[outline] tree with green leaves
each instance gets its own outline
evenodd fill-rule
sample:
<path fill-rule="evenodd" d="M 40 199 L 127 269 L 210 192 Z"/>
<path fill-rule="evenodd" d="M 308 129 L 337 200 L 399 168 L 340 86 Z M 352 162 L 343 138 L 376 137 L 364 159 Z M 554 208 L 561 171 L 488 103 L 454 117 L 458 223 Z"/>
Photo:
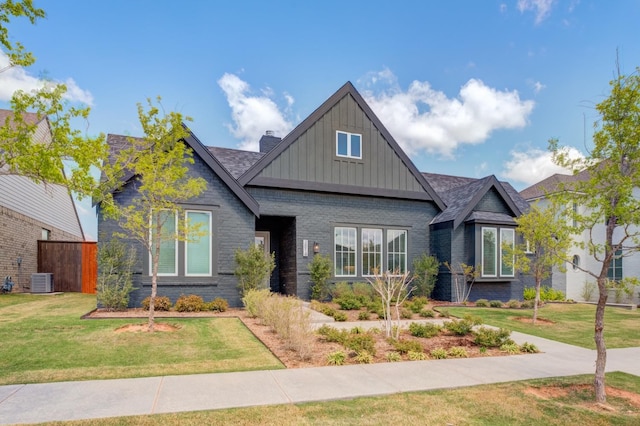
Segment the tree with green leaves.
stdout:
<path fill-rule="evenodd" d="M 604 336 L 605 310 L 608 294 L 608 272 L 613 259 L 618 256 L 627 256 L 639 250 L 640 232 L 640 199 L 634 196 L 634 190 L 640 186 L 640 68 L 634 74 L 626 76 L 618 72 L 616 78 L 610 82 L 611 90 L 608 97 L 595 106 L 600 118 L 594 125 L 593 146 L 588 156 L 582 159 L 571 159 L 555 139 L 550 141 L 550 148 L 557 164 L 575 171 L 586 171 L 586 177 L 564 186 L 562 196 L 566 204 L 575 203 L 583 208 L 572 213 L 576 225 L 575 233 L 584 233 L 589 236 L 584 245 L 599 267 L 594 269 L 579 268 L 595 278 L 598 289 L 598 299 L 595 317 L 594 337 L 597 354 L 594 382 L 596 401 L 600 403 L 606 402 L 605 382 L 606 348 Z"/>
<path fill-rule="evenodd" d="M 269 254 L 265 254 L 264 247 L 258 244 L 251 244 L 247 250 L 236 249 L 235 258 L 236 267 L 234 273 L 238 278 L 238 287 L 243 298 L 248 291 L 269 288 L 269 278 L 272 272 L 275 268 L 275 251 Z"/>
<path fill-rule="evenodd" d="M 436 256 L 428 256 L 425 252 L 422 255 L 414 259 L 413 263 L 414 275 L 414 284 L 415 288 L 413 292 L 413 296 L 421 296 L 429 298 L 436 284 L 440 263 Z"/>
<path fill-rule="evenodd" d="M 124 233 L 116 235 L 139 242 L 148 252 L 151 260 L 151 289 L 148 326 L 149 331 L 154 331 L 154 310 L 157 288 L 161 248 L 176 241 L 189 241 L 202 237 L 202 231 L 195 224 L 187 223 L 183 218 L 181 205 L 198 196 L 206 189 L 206 180 L 191 176 L 189 165 L 194 163 L 193 154 L 183 141 L 190 135 L 182 121 L 191 119 L 175 112 L 165 113 L 161 109 L 161 100 L 158 96 L 156 105 L 148 98 L 148 110 L 138 103 L 139 119 L 144 132 L 144 138 L 128 138 L 128 146 L 112 152 L 112 158 L 103 167 L 103 182 L 101 208 L 106 218 L 116 220 Z M 114 191 L 123 189 L 127 185 L 133 185 L 137 194 L 129 204 L 120 204 L 114 197 Z M 125 176 L 131 176 L 130 180 L 124 181 Z"/>
<path fill-rule="evenodd" d="M 529 211 L 515 219 L 518 226 L 517 230 L 526 242 L 515 246 L 513 256 L 508 255 L 506 261 L 513 260 L 515 269 L 531 274 L 535 283 L 535 296 L 532 323 L 536 325 L 538 310 L 538 306 L 540 302 L 540 291 L 542 282 L 550 276 L 554 268 L 563 269 L 567 261 L 567 252 L 572 243 L 571 232 L 564 209 L 551 197 L 544 206 L 538 202 L 532 205 Z"/>
<path fill-rule="evenodd" d="M 46 16 L 45 11 L 34 6 L 32 0 L 5 0 L 0 3 L 0 43 L 4 48 L 10 62 L 6 68 L 0 69 L 1 72 L 13 66 L 21 66 L 25 67 L 34 63 L 35 59 L 31 53 L 25 50 L 23 45 L 19 42 L 13 42 L 10 40 L 9 33 L 7 26 L 13 18 L 25 17 L 34 25 L 37 20 Z"/>

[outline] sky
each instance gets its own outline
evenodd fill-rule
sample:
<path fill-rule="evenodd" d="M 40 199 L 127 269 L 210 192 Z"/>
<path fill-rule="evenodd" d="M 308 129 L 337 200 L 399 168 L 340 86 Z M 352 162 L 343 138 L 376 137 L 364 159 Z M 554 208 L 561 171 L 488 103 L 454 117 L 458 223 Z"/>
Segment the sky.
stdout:
<path fill-rule="evenodd" d="M 20 41 L 38 59 L 29 69 L 13 68 L 0 73 L 0 108 L 7 108 L 11 94 L 17 89 L 31 90 L 47 79 L 68 84 L 69 103 L 90 105 L 91 112 L 86 130 L 92 136 L 109 133 L 142 136 L 136 105 L 161 95 L 163 108 L 191 117 L 190 128 L 205 145 L 255 150 L 260 136 L 270 129 L 282 138 L 345 83 L 350 80 L 420 171 L 480 178 L 491 174 L 521 190 L 555 173 L 566 172 L 554 166 L 546 146 L 555 137 L 575 155 L 587 154 L 598 117 L 595 105 L 609 95 L 609 83 L 618 71 L 631 75 L 640 64 L 640 0 L 592 1 L 583 0 L 423 1 L 298 1 L 116 0 L 102 1 L 70 0 L 33 0 L 48 16 L 34 25 L 16 18 L 8 25 L 11 40 Z M 95 213 L 86 199 L 77 206 L 88 239 L 97 237 Z M 0 69 L 7 64 L 6 55 L 0 51 Z"/>

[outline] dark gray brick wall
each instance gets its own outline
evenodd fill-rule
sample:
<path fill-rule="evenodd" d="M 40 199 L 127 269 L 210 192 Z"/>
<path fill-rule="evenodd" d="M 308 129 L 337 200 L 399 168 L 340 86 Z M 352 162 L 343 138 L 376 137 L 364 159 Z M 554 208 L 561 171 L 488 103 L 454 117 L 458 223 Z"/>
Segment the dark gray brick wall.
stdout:
<path fill-rule="evenodd" d="M 436 208 L 431 202 L 427 202 L 347 195 L 297 191 L 253 187 L 248 189 L 252 196 L 259 202 L 261 216 L 285 216 L 296 217 L 296 244 L 297 296 L 307 300 L 310 295 L 310 286 L 308 265 L 313 255 L 312 246 L 314 241 L 320 244 L 320 253 L 333 257 L 333 234 L 335 226 L 346 225 L 380 227 L 394 227 L 408 229 L 408 267 L 411 271 L 413 259 L 423 253 L 429 254 L 429 230 L 428 225 L 436 213 Z M 302 257 L 302 241 L 305 239 L 309 241 L 309 257 Z M 365 280 L 360 277 L 347 279 L 353 282 Z"/>
<path fill-rule="evenodd" d="M 207 189 L 198 197 L 189 201 L 189 208 L 211 210 L 214 215 L 214 259 L 217 259 L 212 277 L 185 277 L 181 271 L 180 276 L 170 277 L 158 277 L 158 295 L 170 297 L 173 303 L 181 294 L 199 294 L 207 301 L 217 297 L 222 297 L 228 300 L 231 306 L 240 306 L 241 302 L 237 289 L 237 281 L 233 273 L 235 268 L 234 255 L 237 248 L 245 249 L 254 242 L 255 228 L 255 217 L 246 207 L 210 169 L 200 158 L 195 158 L 195 164 L 191 166 L 191 176 L 207 179 Z M 127 241 L 138 249 L 138 262 L 134 279 L 134 284 L 138 289 L 131 294 L 130 306 L 139 306 L 141 301 L 150 294 L 151 280 L 148 270 L 148 255 L 139 242 Z M 98 211 L 98 229 L 100 241 L 106 241 L 116 232 L 122 232 L 117 223 L 103 218 L 102 211 Z M 116 194 L 116 201 L 126 205 L 130 203 L 136 193 L 134 185 L 130 184 Z M 179 251 L 182 267 L 184 262 L 184 245 L 181 242 Z"/>

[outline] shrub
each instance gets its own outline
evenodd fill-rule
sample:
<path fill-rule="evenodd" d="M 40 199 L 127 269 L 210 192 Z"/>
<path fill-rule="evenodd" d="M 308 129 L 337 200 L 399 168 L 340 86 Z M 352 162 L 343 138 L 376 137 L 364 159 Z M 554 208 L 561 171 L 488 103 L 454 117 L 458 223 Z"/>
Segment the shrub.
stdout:
<path fill-rule="evenodd" d="M 401 339 L 397 340 L 391 340 L 392 345 L 396 350 L 402 354 L 406 354 L 411 351 L 414 352 L 423 352 L 422 346 L 419 341 L 412 340 Z"/>
<path fill-rule="evenodd" d="M 386 353 L 386 358 L 388 362 L 398 362 L 402 360 L 401 354 L 395 351 L 391 351 Z"/>
<path fill-rule="evenodd" d="M 413 322 L 409 326 L 409 331 L 412 336 L 423 338 L 430 338 L 435 336 L 439 334 L 442 328 L 437 324 L 429 323 L 422 324 Z"/>
<path fill-rule="evenodd" d="M 410 319 L 414 316 L 413 315 L 412 311 L 408 309 L 402 308 L 400 311 L 400 317 L 403 319 Z"/>
<path fill-rule="evenodd" d="M 537 353 L 539 352 L 538 348 L 535 345 L 531 343 L 525 342 L 520 347 L 520 351 L 526 353 Z"/>
<path fill-rule="evenodd" d="M 127 308 L 130 300 L 130 294 L 134 289 L 132 279 L 132 270 L 136 260 L 135 249 L 114 238 L 105 243 L 99 244 L 98 257 L 98 277 L 96 289 L 97 302 L 109 311 L 116 310 L 123 310 Z"/>
<path fill-rule="evenodd" d="M 368 364 L 372 363 L 374 359 L 373 355 L 366 351 L 362 351 L 357 353 L 354 359 L 357 363 L 362 364 Z"/>
<path fill-rule="evenodd" d="M 585 281 L 582 290 L 581 295 L 584 301 L 591 301 L 592 298 L 595 291 L 597 287 L 595 282 L 589 281 Z"/>
<path fill-rule="evenodd" d="M 442 308 L 438 310 L 440 316 L 445 318 L 449 318 L 450 317 L 450 313 L 448 309 L 444 308 Z"/>
<path fill-rule="evenodd" d="M 218 312 L 223 312 L 227 311 L 229 307 L 229 303 L 225 299 L 218 297 L 206 304 L 206 309 L 211 311 Z"/>
<path fill-rule="evenodd" d="M 521 308 L 527 309 L 531 309 L 534 307 L 535 301 L 533 300 L 525 300 L 520 304 Z"/>
<path fill-rule="evenodd" d="M 324 337 L 328 342 L 336 342 L 342 344 L 346 340 L 348 332 L 344 330 L 339 330 L 333 327 L 329 326 L 325 324 L 317 330 L 317 333 Z"/>
<path fill-rule="evenodd" d="M 265 301 L 271 294 L 269 289 L 254 289 L 247 291 L 242 299 L 243 304 L 246 310 L 250 317 L 254 318 L 258 317 L 262 317 L 261 312 L 264 308 Z"/>
<path fill-rule="evenodd" d="M 465 318 L 467 319 L 446 321 L 444 324 L 444 328 L 448 331 L 455 335 L 464 336 L 471 333 L 473 326 L 476 325 L 470 318 Z"/>
<path fill-rule="evenodd" d="M 335 311 L 333 315 L 334 320 L 339 322 L 343 322 L 347 320 L 348 319 L 346 314 L 343 312 Z"/>
<path fill-rule="evenodd" d="M 475 306 L 478 307 L 489 307 L 489 301 L 486 299 L 478 299 L 477 301 L 476 299 Z"/>
<path fill-rule="evenodd" d="M 428 359 L 426 355 L 422 350 L 418 352 L 413 351 L 409 351 L 407 354 L 408 359 L 412 361 L 417 361 L 424 360 Z"/>
<path fill-rule="evenodd" d="M 201 296 L 195 295 L 181 295 L 177 300 L 174 307 L 176 311 L 181 312 L 199 312 L 204 310 L 205 306 L 204 302 Z"/>
<path fill-rule="evenodd" d="M 370 318 L 370 313 L 367 311 L 360 311 L 358 315 L 358 320 L 363 321 L 369 320 Z"/>
<path fill-rule="evenodd" d="M 448 351 L 448 356 L 449 356 L 453 358 L 467 358 L 468 356 L 468 352 L 467 352 L 466 348 L 459 346 L 453 346 L 455 347 L 451 347 Z"/>
<path fill-rule="evenodd" d="M 540 290 L 540 301 L 561 301 L 565 300 L 565 296 L 563 292 L 559 290 L 554 289 L 547 286 L 542 286 Z M 535 287 L 525 287 L 523 295 L 525 300 L 535 300 Z"/>
<path fill-rule="evenodd" d="M 355 296 L 352 289 L 351 285 L 347 282 L 337 282 L 330 291 L 333 300 L 341 298 L 347 296 Z"/>
<path fill-rule="evenodd" d="M 512 299 L 507 302 L 507 306 L 511 309 L 519 309 L 521 305 L 520 301 L 513 299 Z"/>
<path fill-rule="evenodd" d="M 360 301 L 363 306 L 367 305 L 369 303 L 373 302 L 376 297 L 373 289 L 370 284 L 363 282 L 357 282 L 353 284 L 352 289 L 354 296 Z"/>
<path fill-rule="evenodd" d="M 265 256 L 264 250 L 262 246 L 255 244 L 251 244 L 247 250 L 243 250 L 237 249 L 235 253 L 235 260 L 236 266 L 234 273 L 238 278 L 238 285 L 242 297 L 247 291 L 255 289 L 262 289 L 268 286 L 268 279 L 275 267 L 275 253 L 271 253 L 270 256 Z"/>
<path fill-rule="evenodd" d="M 490 307 L 497 308 L 502 308 L 503 306 L 503 302 L 499 300 L 493 300 L 489 302 Z"/>
<path fill-rule="evenodd" d="M 154 306 L 154 311 L 169 311 L 172 305 L 170 299 L 165 296 L 156 296 Z M 142 306 L 144 310 L 149 310 L 150 301 L 150 297 L 146 297 L 142 302 Z"/>
<path fill-rule="evenodd" d="M 336 351 L 327 355 L 327 364 L 330 365 L 334 365 L 338 366 L 344 364 L 346 358 L 346 354 L 342 351 Z"/>
<path fill-rule="evenodd" d="M 536 291 L 534 287 L 525 287 L 523 293 L 523 297 L 525 301 L 530 300 L 535 300 L 535 297 Z"/>
<path fill-rule="evenodd" d="M 503 329 L 496 329 L 485 327 L 481 327 L 474 331 L 474 342 L 478 345 L 484 347 L 499 347 L 506 343 L 510 341 L 509 337 L 511 333 L 509 330 Z"/>
<path fill-rule="evenodd" d="M 431 318 L 435 317 L 435 313 L 433 310 L 429 309 L 422 309 L 419 313 L 420 316 L 426 318 Z"/>
<path fill-rule="evenodd" d="M 362 334 L 355 334 L 349 333 L 343 344 L 347 348 L 352 350 L 358 353 L 365 351 L 375 356 L 376 351 L 375 346 L 375 341 L 372 335 L 366 333 Z"/>
<path fill-rule="evenodd" d="M 520 353 L 520 347 L 514 342 L 508 342 L 506 343 L 505 343 L 500 346 L 500 350 L 509 354 L 516 354 Z"/>
<path fill-rule="evenodd" d="M 334 302 L 338 304 L 342 310 L 356 310 L 361 308 L 362 304 L 355 295 L 351 295 L 346 295 L 339 297 L 341 298 L 334 299 Z"/>
<path fill-rule="evenodd" d="M 443 348 L 437 348 L 432 350 L 431 349 L 430 355 L 432 358 L 437 359 L 446 359 L 448 356 L 447 350 Z"/>
<path fill-rule="evenodd" d="M 330 258 L 328 255 L 316 254 L 308 266 L 310 273 L 311 282 L 313 283 L 312 288 L 311 298 L 315 300 L 326 300 L 329 295 L 329 288 L 328 281 L 332 275 L 332 263 Z"/>
<path fill-rule="evenodd" d="M 434 256 L 428 256 L 423 253 L 420 257 L 416 258 L 413 263 L 414 277 L 414 287 L 413 294 L 417 296 L 430 297 L 436 283 L 439 267 L 439 260 Z"/>

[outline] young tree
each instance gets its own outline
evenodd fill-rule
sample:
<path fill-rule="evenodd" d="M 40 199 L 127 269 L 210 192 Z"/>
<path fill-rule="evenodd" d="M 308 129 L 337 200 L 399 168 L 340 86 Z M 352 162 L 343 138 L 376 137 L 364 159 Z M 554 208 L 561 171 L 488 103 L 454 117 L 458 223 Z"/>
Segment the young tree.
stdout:
<path fill-rule="evenodd" d="M 450 272 L 452 276 L 454 285 L 453 288 L 454 293 L 453 296 L 454 302 L 459 303 L 465 303 L 469 296 L 473 285 L 476 279 L 479 275 L 479 271 L 472 266 L 461 262 L 457 265 L 451 264 L 445 261 L 443 264 Z"/>
<path fill-rule="evenodd" d="M 517 230 L 525 240 L 525 244 L 516 246 L 513 254 L 514 268 L 526 273 L 530 273 L 534 279 L 536 291 L 532 323 L 536 325 L 540 295 L 541 282 L 550 276 L 554 267 L 563 268 L 567 260 L 567 252 L 572 243 L 566 215 L 561 214 L 565 211 L 551 198 L 548 205 L 542 206 L 538 203 L 532 205 L 529 211 L 516 219 L 518 226 Z"/>
<path fill-rule="evenodd" d="M 137 241 L 148 251 L 151 259 L 151 289 L 148 326 L 149 331 L 154 331 L 154 312 L 161 247 L 168 242 L 187 241 L 201 236 L 201 232 L 197 227 L 178 219 L 183 218 L 181 204 L 201 194 L 206 189 L 206 181 L 201 178 L 195 178 L 189 175 L 189 165 L 194 163 L 193 154 L 182 141 L 190 135 L 183 124 L 183 115 L 173 112 L 160 114 L 161 99 L 157 97 L 158 107 L 148 98 L 148 110 L 138 103 L 138 114 L 144 133 L 144 138 L 128 138 L 129 145 L 112 154 L 112 160 L 103 166 L 104 182 L 101 206 L 106 217 L 116 220 L 121 228 L 126 232 L 123 237 Z M 113 196 L 116 189 L 120 189 L 125 185 L 134 185 L 137 194 L 131 203 L 126 205 L 117 203 Z M 126 174 L 133 177 L 127 182 L 121 181 Z"/>
<path fill-rule="evenodd" d="M 238 278 L 238 287 L 241 293 L 242 298 L 248 291 L 269 288 L 269 278 L 272 272 L 275 268 L 275 251 L 266 256 L 263 246 L 256 244 L 251 244 L 247 250 L 236 249 L 235 256 L 236 267 L 234 273 Z"/>
<path fill-rule="evenodd" d="M 34 63 L 35 59 L 31 53 L 24 50 L 24 46 L 19 42 L 12 43 L 10 39 L 8 29 L 6 25 L 10 23 L 11 18 L 26 17 L 33 25 L 40 18 L 44 18 L 46 15 L 44 9 L 35 8 L 32 0 L 5 0 L 0 3 L 0 43 L 4 48 L 9 58 L 10 63 L 8 67 L 0 69 L 1 72 L 13 66 L 21 66 L 25 67 Z"/>
<path fill-rule="evenodd" d="M 573 214 L 579 232 L 586 231 L 590 238 L 585 243 L 590 255 L 599 263 L 599 270 L 584 270 L 596 279 L 598 290 L 598 299 L 595 318 L 594 337 L 597 350 L 596 368 L 594 382 L 596 402 L 606 403 L 605 382 L 606 350 L 604 335 L 604 316 L 608 293 L 608 271 L 614 256 L 625 256 L 639 249 L 637 242 L 640 237 L 640 199 L 634 196 L 634 189 L 640 187 L 640 76 L 637 68 L 635 73 L 629 76 L 618 73 L 616 78 L 610 82 L 611 91 L 608 97 L 595 106 L 601 118 L 594 125 L 593 148 L 586 158 L 572 160 L 566 155 L 567 151 L 560 147 L 557 140 L 550 140 L 550 148 L 557 164 L 575 170 L 588 170 L 588 177 L 584 180 L 575 182 L 563 192 L 565 202 L 578 204 L 584 208 L 582 212 Z M 605 235 L 603 241 L 598 238 L 598 231 Z M 600 229 L 604 221 L 604 232 Z"/>
<path fill-rule="evenodd" d="M 377 274 L 374 279 L 366 279 L 380 296 L 382 301 L 382 308 L 386 337 L 391 338 L 398 339 L 400 331 L 400 310 L 403 304 L 410 295 L 412 290 L 411 283 L 414 277 L 410 278 L 410 274 L 408 271 L 403 274 L 387 272 L 381 274 Z M 395 312 L 396 323 L 394 324 L 394 313 Z"/>
<path fill-rule="evenodd" d="M 415 290 L 413 292 L 413 296 L 417 296 L 430 297 L 436 283 L 439 270 L 440 263 L 435 256 L 428 256 L 424 253 L 413 261 Z"/>

